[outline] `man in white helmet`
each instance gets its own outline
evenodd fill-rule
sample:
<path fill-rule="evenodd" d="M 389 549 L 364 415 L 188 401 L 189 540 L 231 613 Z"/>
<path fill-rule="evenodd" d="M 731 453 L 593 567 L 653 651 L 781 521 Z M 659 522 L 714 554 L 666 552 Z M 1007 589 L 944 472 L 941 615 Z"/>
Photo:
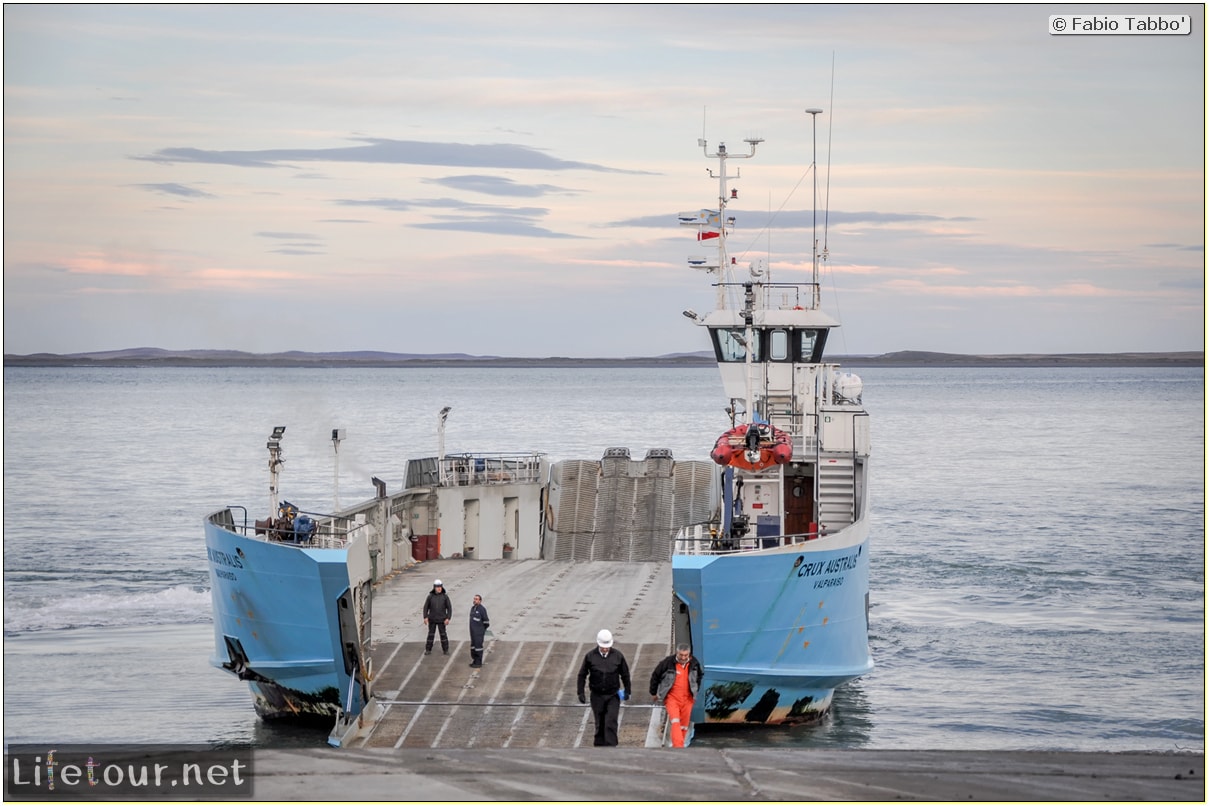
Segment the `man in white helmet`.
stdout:
<path fill-rule="evenodd" d="M 585 681 L 591 696 L 591 706 L 595 719 L 595 729 L 594 746 L 616 746 L 618 742 L 618 722 L 621 700 L 625 699 L 631 690 L 631 679 L 627 661 L 619 650 L 613 648 L 613 636 L 609 630 L 603 629 L 597 633 L 597 646 L 585 656 L 577 677 L 577 694 L 580 703 L 585 703 Z"/>
<path fill-rule="evenodd" d="M 425 650 L 425 655 L 431 654 L 434 645 L 435 633 L 439 630 L 442 649 L 445 655 L 449 655 L 449 641 L 447 633 L 447 627 L 453 614 L 451 601 L 440 579 L 435 579 L 432 590 L 426 597 L 422 613 L 424 623 L 427 628 L 427 636 Z"/>

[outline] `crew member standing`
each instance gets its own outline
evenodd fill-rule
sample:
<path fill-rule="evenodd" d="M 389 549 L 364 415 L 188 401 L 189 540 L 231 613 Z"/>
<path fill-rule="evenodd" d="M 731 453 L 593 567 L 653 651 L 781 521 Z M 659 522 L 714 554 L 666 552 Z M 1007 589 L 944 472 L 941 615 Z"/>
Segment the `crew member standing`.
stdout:
<path fill-rule="evenodd" d="M 434 633 L 439 629 L 442 648 L 445 655 L 449 653 L 449 642 L 447 632 L 447 626 L 452 617 L 453 611 L 450 598 L 447 594 L 440 579 L 436 579 L 433 584 L 433 588 L 426 598 L 423 610 L 423 620 L 428 629 L 425 652 L 426 656 L 431 653 L 434 643 Z"/>
<path fill-rule="evenodd" d="M 471 646 L 471 668 L 480 668 L 483 664 L 483 646 L 485 634 L 490 625 L 488 613 L 482 603 L 482 596 L 476 594 L 473 598 L 473 603 L 470 613 L 469 627 Z"/>
<path fill-rule="evenodd" d="M 577 695 L 580 703 L 586 703 L 584 690 L 586 680 L 591 697 L 591 706 L 595 720 L 594 746 L 616 746 L 618 742 L 618 726 L 620 703 L 631 690 L 631 679 L 627 661 L 619 650 L 613 649 L 613 638 L 610 630 L 602 629 L 597 634 L 597 647 L 585 656 L 577 677 Z"/>
<path fill-rule="evenodd" d="M 687 735 L 691 727 L 691 713 L 703 675 L 703 670 L 699 662 L 692 654 L 689 644 L 679 644 L 675 653 L 662 660 L 655 668 L 651 676 L 649 689 L 652 697 L 663 702 L 669 717 L 672 748 L 685 748 Z"/>

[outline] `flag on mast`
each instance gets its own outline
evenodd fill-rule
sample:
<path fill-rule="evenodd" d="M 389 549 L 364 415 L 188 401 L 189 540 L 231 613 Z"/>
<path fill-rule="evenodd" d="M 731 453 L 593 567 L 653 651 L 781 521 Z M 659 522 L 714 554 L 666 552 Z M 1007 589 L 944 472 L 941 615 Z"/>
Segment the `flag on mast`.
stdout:
<path fill-rule="evenodd" d="M 703 209 L 698 211 L 681 212 L 678 216 L 679 224 L 687 226 L 699 226 L 720 227 L 720 216 L 719 211 Z"/>

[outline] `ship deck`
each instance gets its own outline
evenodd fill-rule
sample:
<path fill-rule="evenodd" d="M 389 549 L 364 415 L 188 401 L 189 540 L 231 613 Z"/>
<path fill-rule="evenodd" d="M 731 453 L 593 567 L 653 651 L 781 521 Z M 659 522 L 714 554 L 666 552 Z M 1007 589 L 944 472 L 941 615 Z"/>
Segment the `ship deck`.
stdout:
<path fill-rule="evenodd" d="M 375 590 L 373 604 L 373 690 L 377 703 L 367 710 L 359 728 L 341 739 L 342 748 L 570 748 L 593 745 L 594 722 L 590 710 L 576 699 L 576 674 L 598 631 L 607 627 L 630 666 L 634 697 L 622 706 L 618 744 L 631 747 L 658 745 L 663 717 L 647 693 L 652 668 L 671 651 L 672 563 L 648 562 L 441 559 L 419 563 L 383 580 Z M 427 631 L 420 612 L 435 578 L 441 579 L 454 605 L 454 617 L 449 625 L 450 653 L 443 656 L 438 634 L 432 655 L 423 655 Z M 482 668 L 470 668 L 468 615 L 474 594 L 481 594 L 491 622 Z"/>

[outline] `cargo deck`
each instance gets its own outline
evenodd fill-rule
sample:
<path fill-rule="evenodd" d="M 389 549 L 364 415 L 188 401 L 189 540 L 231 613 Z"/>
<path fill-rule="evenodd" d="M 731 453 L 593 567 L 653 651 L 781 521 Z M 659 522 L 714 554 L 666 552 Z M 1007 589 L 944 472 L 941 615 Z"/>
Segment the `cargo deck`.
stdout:
<path fill-rule="evenodd" d="M 442 559 L 421 562 L 380 581 L 373 598 L 372 682 L 375 701 L 352 731 L 334 737 L 334 742 L 349 748 L 570 748 L 593 745 L 594 723 L 590 709 L 576 701 L 576 676 L 584 655 L 595 646 L 595 634 L 603 627 L 611 630 L 631 669 L 634 697 L 622 706 L 618 744 L 631 747 L 658 746 L 662 739 L 663 714 L 648 695 L 648 682 L 654 666 L 671 651 L 671 562 L 648 562 Z M 420 616 L 424 600 L 435 578 L 442 579 L 456 612 L 449 626 L 450 654 L 442 654 L 438 633 L 432 655 L 423 654 L 427 631 Z M 482 668 L 470 668 L 468 614 L 474 594 L 481 594 L 491 622 Z"/>

